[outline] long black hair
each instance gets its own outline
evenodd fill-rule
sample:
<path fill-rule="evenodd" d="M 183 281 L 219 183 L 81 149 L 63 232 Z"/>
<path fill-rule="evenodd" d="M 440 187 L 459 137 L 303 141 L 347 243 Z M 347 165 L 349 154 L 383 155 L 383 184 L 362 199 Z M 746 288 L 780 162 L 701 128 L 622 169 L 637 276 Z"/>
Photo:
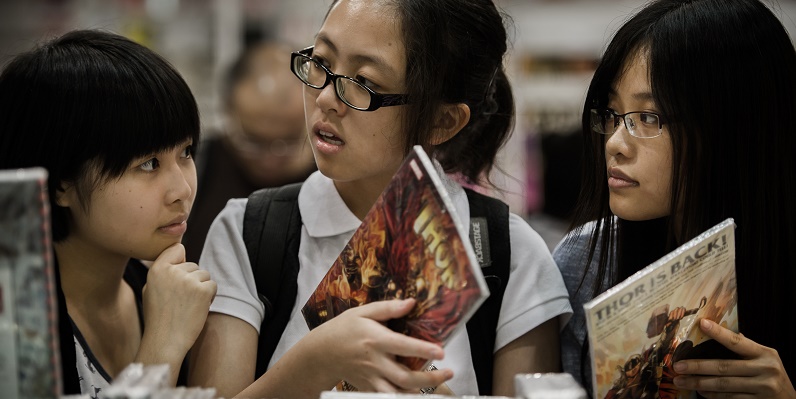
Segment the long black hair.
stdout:
<path fill-rule="evenodd" d="M 778 350 L 791 379 L 796 368 L 796 346 L 792 337 L 796 307 L 796 262 L 789 251 L 796 246 L 796 159 L 792 153 L 796 148 L 796 52 L 786 31 L 774 14 L 758 0 L 661 0 L 650 3 L 621 27 L 607 48 L 590 85 L 584 107 L 582 126 L 585 143 L 582 188 L 572 225 L 576 230 L 594 220 L 588 265 L 599 252 L 595 270 L 583 270 L 597 277 L 593 296 L 609 287 L 599 285 L 606 277 L 612 286 L 671 250 L 728 217 L 735 219 L 739 328 L 744 335 L 761 344 Z M 616 218 L 609 209 L 604 139 L 590 130 L 590 108 L 606 106 L 609 90 L 624 71 L 627 62 L 640 52 L 648 57 L 649 77 L 655 103 L 669 119 L 668 127 L 673 148 L 670 208 L 682 210 L 668 218 L 644 222 L 630 222 Z"/>
<path fill-rule="evenodd" d="M 187 84 L 170 64 L 151 50 L 116 34 L 92 30 L 80 30 L 65 34 L 13 59 L 6 67 L 0 76 L 0 169 L 42 166 L 49 171 L 49 194 L 52 212 L 53 238 L 56 242 L 65 239 L 69 233 L 67 210 L 55 204 L 56 192 L 64 182 L 74 183 L 83 204 L 87 204 L 95 187 L 103 180 L 120 177 L 134 159 L 155 152 L 171 148 L 189 139 L 198 144 L 200 126 L 197 105 Z"/>

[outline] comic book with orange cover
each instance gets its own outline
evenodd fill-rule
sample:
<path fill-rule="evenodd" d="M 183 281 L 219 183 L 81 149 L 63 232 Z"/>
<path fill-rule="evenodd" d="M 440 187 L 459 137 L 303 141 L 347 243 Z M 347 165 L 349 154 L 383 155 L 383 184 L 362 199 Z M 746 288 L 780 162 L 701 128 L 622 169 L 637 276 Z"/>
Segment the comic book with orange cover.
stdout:
<path fill-rule="evenodd" d="M 592 364 L 592 385 L 594 398 L 609 399 L 649 397 L 666 399 L 696 398 L 696 392 L 676 389 L 673 383 L 675 375 L 673 364 L 680 360 L 696 358 L 715 359 L 733 357 L 732 353 L 702 332 L 698 325 L 699 319 L 709 319 L 733 331 L 738 332 L 737 297 L 736 287 L 734 221 L 728 218 L 584 305 Z"/>
<path fill-rule="evenodd" d="M 371 302 L 392 299 L 415 298 L 417 303 L 414 309 L 402 319 L 393 320 L 387 325 L 393 330 L 424 340 L 444 345 L 457 329 L 464 327 L 467 321 L 489 294 L 472 246 L 432 162 L 420 146 L 416 146 L 408 156 L 302 309 L 310 330 L 335 317 L 347 309 Z M 401 358 L 401 362 L 411 369 L 418 370 L 426 366 L 424 358 Z"/>

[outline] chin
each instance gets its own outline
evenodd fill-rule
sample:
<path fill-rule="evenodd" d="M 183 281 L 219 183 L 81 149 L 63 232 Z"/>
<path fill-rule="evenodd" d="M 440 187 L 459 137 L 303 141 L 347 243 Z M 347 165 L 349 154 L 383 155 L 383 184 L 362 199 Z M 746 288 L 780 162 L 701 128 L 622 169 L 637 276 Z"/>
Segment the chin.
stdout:
<path fill-rule="evenodd" d="M 167 240 L 160 240 L 156 243 L 152 243 L 149 247 L 143 248 L 131 257 L 141 260 L 148 261 L 154 261 L 168 248 L 177 243 L 181 243 L 182 236 L 177 239 Z"/>
<path fill-rule="evenodd" d="M 652 209 L 648 207 L 629 206 L 628 204 L 612 200 L 610 203 L 610 208 L 612 213 L 622 220 L 633 221 L 643 221 L 657 219 L 663 217 L 668 216 L 669 212 L 661 209 Z"/>

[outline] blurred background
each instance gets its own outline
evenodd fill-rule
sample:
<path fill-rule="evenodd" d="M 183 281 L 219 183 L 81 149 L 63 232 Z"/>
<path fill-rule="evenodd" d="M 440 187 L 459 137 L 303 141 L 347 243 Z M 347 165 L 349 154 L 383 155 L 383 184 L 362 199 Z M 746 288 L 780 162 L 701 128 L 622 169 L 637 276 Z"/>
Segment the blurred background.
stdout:
<path fill-rule="evenodd" d="M 512 48 L 507 64 L 517 102 L 517 121 L 512 141 L 501 153 L 500 170 L 492 178 L 503 189 L 495 193 L 509 203 L 513 211 L 525 216 L 551 247 L 558 241 L 568 225 L 568 217 L 579 190 L 580 159 L 579 119 L 587 86 L 600 55 L 611 36 L 627 17 L 644 4 L 643 0 L 496 0 L 497 4 L 513 19 Z M 155 50 L 167 59 L 183 74 L 199 104 L 205 138 L 221 134 L 229 128 L 225 121 L 225 79 L 231 66 L 247 47 L 263 40 L 279 40 L 296 49 L 310 45 L 332 0 L 0 0 L 0 69 L 13 55 L 75 28 L 94 28 L 108 30 L 124 35 Z M 796 37 L 796 0 L 764 0 L 780 18 L 792 37 Z"/>

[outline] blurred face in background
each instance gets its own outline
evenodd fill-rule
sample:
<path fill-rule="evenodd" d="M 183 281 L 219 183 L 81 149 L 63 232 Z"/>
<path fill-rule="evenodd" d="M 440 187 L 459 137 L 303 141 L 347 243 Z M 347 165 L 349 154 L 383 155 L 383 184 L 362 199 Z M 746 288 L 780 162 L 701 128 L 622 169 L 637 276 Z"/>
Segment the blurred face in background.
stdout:
<path fill-rule="evenodd" d="M 235 153 L 248 180 L 255 185 L 264 187 L 283 184 L 304 177 L 314 164 L 311 150 L 306 142 L 301 82 L 297 81 L 290 71 L 290 48 L 266 44 L 255 49 L 247 66 L 247 70 L 231 89 L 227 112 L 227 141 L 231 149 Z"/>

